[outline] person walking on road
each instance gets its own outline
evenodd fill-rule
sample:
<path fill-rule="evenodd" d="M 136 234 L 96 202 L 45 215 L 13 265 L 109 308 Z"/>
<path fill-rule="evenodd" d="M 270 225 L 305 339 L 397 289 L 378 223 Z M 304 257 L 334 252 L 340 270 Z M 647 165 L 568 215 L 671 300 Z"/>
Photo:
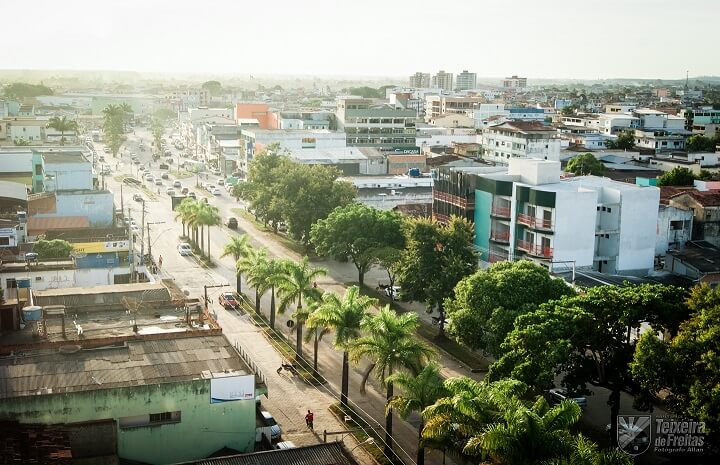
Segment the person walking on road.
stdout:
<path fill-rule="evenodd" d="M 310 410 L 309 409 L 305 417 L 306 424 L 311 430 L 313 429 L 314 415 L 312 411 Z"/>
<path fill-rule="evenodd" d="M 162 256 L 160 254 L 158 261 L 158 268 L 162 268 L 163 260 Z"/>

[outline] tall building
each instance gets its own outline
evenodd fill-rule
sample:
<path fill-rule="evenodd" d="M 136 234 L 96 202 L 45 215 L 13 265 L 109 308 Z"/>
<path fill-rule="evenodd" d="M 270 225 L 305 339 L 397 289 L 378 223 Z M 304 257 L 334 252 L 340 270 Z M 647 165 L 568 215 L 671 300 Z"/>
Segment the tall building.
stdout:
<path fill-rule="evenodd" d="M 409 77 L 409 87 L 416 88 L 430 88 L 430 74 L 428 73 L 417 72 Z"/>
<path fill-rule="evenodd" d="M 585 176 L 561 179 L 560 162 L 534 159 L 511 159 L 509 167 L 441 168 L 434 186 L 433 199 L 433 217 L 440 221 L 448 221 L 451 215 L 459 215 L 474 222 L 476 245 L 483 261 L 491 263 L 506 260 L 528 259 L 562 271 L 570 268 L 591 269 L 610 274 L 644 275 L 653 268 L 660 192 L 656 187 L 643 187 L 594 176 Z"/>
<path fill-rule="evenodd" d="M 509 121 L 501 124 L 487 127 L 483 132 L 483 158 L 499 163 L 507 163 L 514 158 L 535 158 L 556 161 L 560 160 L 560 147 L 561 141 L 558 136 L 555 128 L 534 122 L 516 121 Z"/>
<path fill-rule="evenodd" d="M 440 88 L 447 91 L 453 91 L 453 73 L 447 73 L 443 70 L 440 70 L 437 74 L 432 77 L 431 87 L 436 88 Z"/>
<path fill-rule="evenodd" d="M 516 74 L 512 76 L 504 79 L 503 82 L 503 88 L 508 89 L 514 89 L 523 88 L 527 87 L 527 78 L 518 77 Z"/>
<path fill-rule="evenodd" d="M 407 153 L 419 153 L 419 149 L 416 145 L 416 131 L 417 111 L 399 108 L 386 103 L 379 103 L 370 99 L 348 97 L 338 99 L 336 114 L 337 118 L 338 130 L 343 131 L 347 134 L 347 146 L 376 147 L 384 151 Z"/>
<path fill-rule="evenodd" d="M 468 70 L 463 70 L 463 72 L 458 75 L 456 81 L 456 90 L 466 90 L 473 89 L 477 87 L 477 74 L 466 71 Z"/>

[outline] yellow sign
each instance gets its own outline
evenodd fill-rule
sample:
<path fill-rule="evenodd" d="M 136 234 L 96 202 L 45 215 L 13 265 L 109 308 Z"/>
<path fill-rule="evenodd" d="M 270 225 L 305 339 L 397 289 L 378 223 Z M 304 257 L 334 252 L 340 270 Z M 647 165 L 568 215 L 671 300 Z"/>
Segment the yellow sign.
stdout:
<path fill-rule="evenodd" d="M 129 241 L 125 241 L 119 240 L 121 241 L 94 242 L 88 243 L 72 243 L 75 252 L 88 253 L 101 253 L 106 252 L 129 251 Z"/>

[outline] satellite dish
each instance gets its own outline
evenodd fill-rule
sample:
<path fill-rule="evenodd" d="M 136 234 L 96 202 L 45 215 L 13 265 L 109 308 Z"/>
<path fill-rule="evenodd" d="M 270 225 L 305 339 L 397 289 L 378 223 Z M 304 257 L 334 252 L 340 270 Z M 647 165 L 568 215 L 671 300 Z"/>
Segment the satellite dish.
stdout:
<path fill-rule="evenodd" d="M 293 328 L 295 324 L 293 320 L 288 320 L 286 324 L 288 328 Z"/>

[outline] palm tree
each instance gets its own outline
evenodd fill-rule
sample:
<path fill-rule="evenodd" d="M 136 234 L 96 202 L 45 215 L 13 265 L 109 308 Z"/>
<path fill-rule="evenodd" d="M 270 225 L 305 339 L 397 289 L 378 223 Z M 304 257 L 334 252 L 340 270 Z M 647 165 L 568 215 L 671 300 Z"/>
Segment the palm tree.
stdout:
<path fill-rule="evenodd" d="M 244 235 L 231 237 L 230 241 L 224 246 L 221 258 L 231 255 L 236 263 L 242 257 L 248 254 L 251 246 L 250 246 L 247 234 L 242 234 Z M 239 293 L 242 293 L 241 273 L 236 273 L 236 288 Z"/>
<path fill-rule="evenodd" d="M 572 450 L 567 457 L 553 459 L 543 463 L 543 465 L 632 465 L 633 461 L 633 457 L 616 449 L 602 451 L 594 442 L 579 434 L 574 440 Z"/>
<path fill-rule="evenodd" d="M 201 226 L 207 227 L 207 257 L 210 258 L 210 230 L 211 226 L 216 226 L 222 223 L 218 207 L 201 201 L 198 213 L 198 221 Z M 201 239 L 202 242 L 205 239 Z"/>
<path fill-rule="evenodd" d="M 371 358 L 371 363 L 363 378 L 360 392 L 364 392 L 366 381 L 372 370 L 378 379 L 387 389 L 386 399 L 390 400 L 393 396 L 393 381 L 388 382 L 389 377 L 397 370 L 406 370 L 417 376 L 423 364 L 435 357 L 435 352 L 417 337 L 416 331 L 419 324 L 417 314 L 413 313 L 398 315 L 386 305 L 376 314 L 365 318 L 362 325 L 367 335 L 356 340 L 351 344 L 350 357 L 356 363 L 364 356 Z M 386 411 L 386 423 L 385 452 L 389 457 L 392 452 L 392 408 Z"/>
<path fill-rule="evenodd" d="M 276 294 L 276 289 L 280 283 L 285 273 L 285 269 L 282 261 L 272 258 L 268 258 L 257 265 L 260 268 L 256 271 L 261 277 L 259 290 L 260 294 L 263 294 L 269 290 L 271 294 L 270 309 L 270 317 L 269 317 L 271 329 L 274 329 L 276 314 L 276 302 L 275 298 Z"/>
<path fill-rule="evenodd" d="M 377 304 L 377 300 L 359 294 L 359 286 L 351 286 L 346 292 L 342 299 L 335 293 L 326 292 L 315 311 L 310 315 L 306 323 L 309 328 L 322 328 L 318 337 L 319 341 L 329 331 L 335 331 L 334 347 L 343 350 L 343 359 L 341 385 L 341 406 L 347 407 L 349 387 L 349 349 L 352 342 L 361 336 L 361 325 L 370 307 Z M 317 360 L 315 355 L 315 365 Z"/>
<path fill-rule="evenodd" d="M 46 127 L 54 129 L 60 132 L 61 136 L 60 145 L 64 145 L 65 141 L 64 134 L 66 132 L 73 132 L 77 133 L 78 129 L 78 124 L 76 120 L 69 119 L 65 116 L 59 117 L 55 116 L 50 119 Z"/>
<path fill-rule="evenodd" d="M 264 249 L 259 249 L 249 248 L 247 254 L 241 257 L 236 263 L 236 270 L 238 274 L 246 273 L 248 284 L 255 287 L 255 309 L 257 313 L 260 313 L 260 299 L 261 295 L 260 288 L 262 281 L 258 277 L 258 270 L 261 262 L 267 258 L 267 251 Z"/>
<path fill-rule="evenodd" d="M 186 236 L 186 225 L 189 225 L 191 218 L 194 213 L 194 209 L 197 207 L 197 203 L 195 199 L 189 198 L 185 198 L 176 209 L 177 213 L 175 217 L 176 222 L 178 219 L 181 221 L 183 229 L 183 236 Z M 189 232 L 189 226 L 188 228 L 188 234 Z"/>
<path fill-rule="evenodd" d="M 448 394 L 443 385 L 443 379 L 440 374 L 440 367 L 435 363 L 430 363 L 424 367 L 417 376 L 403 372 L 394 374 L 388 377 L 387 381 L 402 388 L 403 394 L 392 397 L 387 403 L 386 412 L 394 408 L 400 417 L 405 419 L 413 412 L 420 412 Z M 424 465 L 425 452 L 422 439 L 424 424 L 421 416 L 418 435 L 417 465 Z"/>
<path fill-rule="evenodd" d="M 318 299 L 320 296 L 320 292 L 314 285 L 317 278 L 326 275 L 327 271 L 322 268 L 314 268 L 310 266 L 308 257 L 306 255 L 299 264 L 289 260 L 283 260 L 284 273 L 279 276 L 278 289 L 278 294 L 280 298 L 279 312 L 283 313 L 292 303 L 296 303 L 296 315 L 303 316 L 303 298 L 313 298 Z M 298 358 L 302 358 L 302 321 L 298 321 L 297 326 L 296 351 Z"/>

